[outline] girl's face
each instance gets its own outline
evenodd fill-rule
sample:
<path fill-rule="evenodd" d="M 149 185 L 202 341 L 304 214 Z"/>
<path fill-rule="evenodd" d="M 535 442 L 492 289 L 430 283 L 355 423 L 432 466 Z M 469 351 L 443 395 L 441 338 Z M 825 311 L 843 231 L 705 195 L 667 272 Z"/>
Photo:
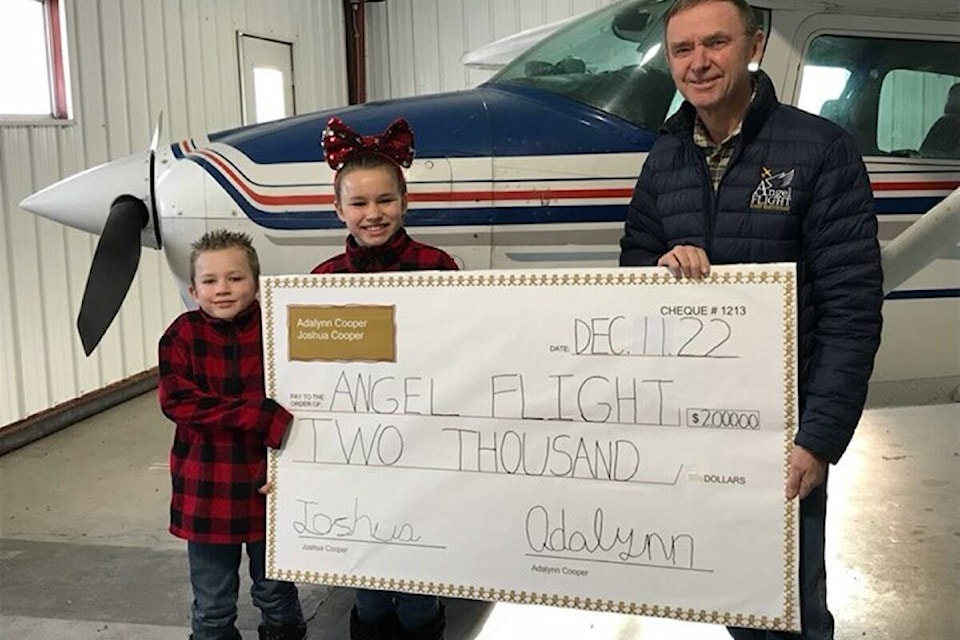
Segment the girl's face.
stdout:
<path fill-rule="evenodd" d="M 374 247 L 382 245 L 391 239 L 400 227 L 407 207 L 407 196 L 401 193 L 395 174 L 387 167 L 352 169 L 340 177 L 339 190 L 334 204 L 339 219 L 343 221 L 359 245 L 366 247 Z"/>

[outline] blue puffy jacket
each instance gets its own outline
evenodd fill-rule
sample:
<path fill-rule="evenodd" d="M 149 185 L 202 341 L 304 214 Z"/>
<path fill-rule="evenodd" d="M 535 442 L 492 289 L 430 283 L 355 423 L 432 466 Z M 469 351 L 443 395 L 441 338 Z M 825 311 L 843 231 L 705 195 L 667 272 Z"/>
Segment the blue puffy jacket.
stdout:
<path fill-rule="evenodd" d="M 882 278 L 876 219 L 868 176 L 855 140 L 840 127 L 824 119 L 778 102 L 768 76 L 758 71 L 755 96 L 744 118 L 740 137 L 718 189 L 714 192 L 703 153 L 692 140 L 695 111 L 688 102 L 667 123 L 645 162 L 628 209 L 620 261 L 622 266 L 650 266 L 675 245 L 694 245 L 705 249 L 712 264 L 796 262 L 798 274 L 798 329 L 800 426 L 795 442 L 830 462 L 837 462 L 848 445 L 861 414 L 881 330 Z"/>

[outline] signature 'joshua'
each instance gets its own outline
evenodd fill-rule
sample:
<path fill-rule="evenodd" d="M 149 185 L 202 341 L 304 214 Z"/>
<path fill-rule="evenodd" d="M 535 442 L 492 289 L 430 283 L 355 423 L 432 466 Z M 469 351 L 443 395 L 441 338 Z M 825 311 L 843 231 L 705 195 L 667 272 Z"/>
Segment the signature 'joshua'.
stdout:
<path fill-rule="evenodd" d="M 352 514 L 339 516 L 326 513 L 319 510 L 319 503 L 301 499 L 296 500 L 303 506 L 302 517 L 291 524 L 295 531 L 302 537 L 330 537 L 373 540 L 379 542 L 393 542 L 414 543 L 422 539 L 415 531 L 412 524 L 406 523 L 388 525 L 376 521 L 359 508 L 359 498 L 354 498 Z"/>

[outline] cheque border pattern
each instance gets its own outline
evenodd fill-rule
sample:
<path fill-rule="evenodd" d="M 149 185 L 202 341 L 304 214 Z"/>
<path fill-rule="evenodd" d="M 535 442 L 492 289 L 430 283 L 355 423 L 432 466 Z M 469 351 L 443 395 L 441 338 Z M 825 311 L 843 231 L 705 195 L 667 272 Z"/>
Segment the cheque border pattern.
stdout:
<path fill-rule="evenodd" d="M 496 273 L 468 272 L 353 274 L 347 277 L 315 276 L 278 276 L 260 277 L 266 310 L 264 317 L 265 382 L 268 398 L 276 395 L 276 385 L 273 293 L 275 289 L 318 288 L 367 288 L 545 286 L 611 286 L 721 284 L 768 284 L 781 286 L 783 319 L 784 447 L 783 469 L 786 476 L 796 428 L 796 344 L 795 273 L 787 270 L 735 271 L 713 271 L 704 280 L 677 279 L 668 273 L 621 269 L 616 271 L 543 273 L 539 272 Z M 520 591 L 478 586 L 284 569 L 276 567 L 276 501 L 268 497 L 267 576 L 273 579 L 356 588 L 403 591 L 449 597 L 573 608 L 594 611 L 658 617 L 683 621 L 784 630 L 799 629 L 795 599 L 796 540 L 795 535 L 796 506 L 793 501 L 784 500 L 784 593 L 783 616 L 773 618 L 720 611 L 631 602 L 595 599 L 547 593 Z M 277 492 L 278 454 L 271 449 L 269 460 L 270 474 Z"/>
<path fill-rule="evenodd" d="M 796 368 L 796 310 L 795 273 L 785 273 L 782 292 L 783 300 L 783 316 L 784 416 L 785 422 L 783 431 L 784 437 L 783 466 L 785 483 L 789 470 L 789 458 L 792 450 L 797 427 Z M 799 614 L 794 605 L 797 600 L 796 587 L 793 577 L 796 573 L 797 559 L 796 555 L 797 543 L 795 539 L 796 519 L 798 508 L 797 501 L 784 499 L 784 538 L 783 542 L 784 556 L 784 616 L 789 628 L 800 629 Z"/>
<path fill-rule="evenodd" d="M 265 390 L 267 397 L 271 398 L 276 396 L 275 343 L 274 335 L 273 288 L 277 279 L 273 278 L 267 279 L 261 277 L 261 289 L 264 301 L 264 311 L 262 331 L 264 352 L 265 380 Z M 267 530 L 269 534 L 266 547 L 266 565 L 268 570 L 276 565 L 276 543 L 275 539 L 276 523 L 276 501 L 273 494 L 267 494 Z M 274 491 L 279 490 L 276 484 L 278 475 L 278 455 L 276 450 L 268 448 L 268 479 L 274 483 Z"/>

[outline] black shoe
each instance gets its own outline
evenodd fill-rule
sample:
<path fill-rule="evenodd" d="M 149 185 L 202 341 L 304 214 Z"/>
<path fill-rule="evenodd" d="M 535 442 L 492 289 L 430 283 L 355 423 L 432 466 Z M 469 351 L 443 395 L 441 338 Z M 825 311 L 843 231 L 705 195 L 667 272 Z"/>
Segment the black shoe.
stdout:
<path fill-rule="evenodd" d="M 234 633 L 231 639 L 232 640 L 242 640 L 241 634 L 238 630 L 234 629 Z M 188 640 L 193 640 L 193 637 L 192 632 L 188 638 Z"/>
<path fill-rule="evenodd" d="M 273 626 L 259 625 L 258 630 L 260 640 L 303 640 L 306 635 L 306 628 L 305 624 L 299 623 L 295 623 L 279 626 Z"/>
<path fill-rule="evenodd" d="M 397 636 L 397 640 L 444 640 L 445 626 L 445 605 L 440 601 L 438 613 L 435 618 L 422 627 L 412 631 L 400 628 Z"/>
<path fill-rule="evenodd" d="M 350 636 L 351 640 L 397 640 L 398 625 L 394 616 L 391 615 L 371 623 L 363 622 L 358 618 L 356 607 L 351 610 L 350 623 Z"/>

